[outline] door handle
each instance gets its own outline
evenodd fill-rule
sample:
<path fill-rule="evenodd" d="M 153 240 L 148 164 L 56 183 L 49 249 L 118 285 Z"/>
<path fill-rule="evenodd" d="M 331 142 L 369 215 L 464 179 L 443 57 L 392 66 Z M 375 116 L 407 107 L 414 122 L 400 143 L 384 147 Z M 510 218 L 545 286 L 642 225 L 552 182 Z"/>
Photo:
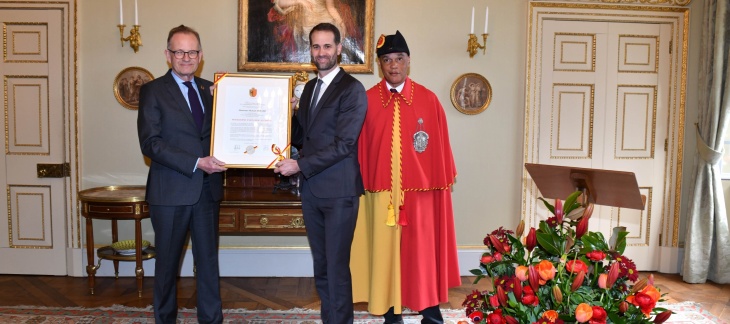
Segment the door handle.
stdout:
<path fill-rule="evenodd" d="M 67 163 L 55 164 L 37 164 L 37 178 L 57 178 L 70 177 L 70 163 L 66 162 Z"/>

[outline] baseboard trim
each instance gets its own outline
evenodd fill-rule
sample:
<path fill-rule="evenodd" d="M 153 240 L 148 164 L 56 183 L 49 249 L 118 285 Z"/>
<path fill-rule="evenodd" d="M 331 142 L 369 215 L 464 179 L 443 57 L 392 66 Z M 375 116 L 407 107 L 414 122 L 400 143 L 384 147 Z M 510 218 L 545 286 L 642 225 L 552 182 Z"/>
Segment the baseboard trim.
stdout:
<path fill-rule="evenodd" d="M 266 248 L 237 248 L 221 249 L 219 253 L 220 275 L 224 277 L 313 277 L 311 254 L 309 248 L 304 247 L 288 248 L 264 247 Z M 469 270 L 477 267 L 482 254 L 484 250 L 475 248 L 464 248 L 458 250 L 459 267 L 461 275 L 471 275 Z M 193 262 L 192 251 L 186 250 L 181 269 L 181 277 L 193 277 Z M 111 277 L 115 276 L 112 260 L 101 260 L 101 266 L 97 271 L 96 276 L 103 277 Z M 119 262 L 119 277 L 133 277 L 135 264 L 131 262 Z M 145 277 L 152 277 L 154 273 L 154 260 L 143 261 L 143 268 Z M 85 272 L 81 275 L 76 271 L 70 276 L 86 276 Z M 87 260 L 84 255 L 82 269 L 86 268 Z M 99 263 L 97 258 L 93 264 Z"/>

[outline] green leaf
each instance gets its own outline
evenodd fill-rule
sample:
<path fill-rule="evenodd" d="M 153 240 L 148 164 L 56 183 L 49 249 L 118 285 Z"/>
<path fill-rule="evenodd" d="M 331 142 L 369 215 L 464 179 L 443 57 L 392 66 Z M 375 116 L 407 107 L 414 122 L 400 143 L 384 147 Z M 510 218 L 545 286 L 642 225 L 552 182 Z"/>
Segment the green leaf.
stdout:
<path fill-rule="evenodd" d="M 536 236 L 538 244 L 545 250 L 549 253 L 553 255 L 558 255 L 562 254 L 562 241 L 560 237 L 553 231 L 549 227 L 545 222 L 540 222 L 540 231 L 536 232 Z"/>
<path fill-rule="evenodd" d="M 471 273 L 478 276 L 483 276 L 483 273 L 481 269 L 471 269 L 470 272 Z"/>
<path fill-rule="evenodd" d="M 623 255 L 626 247 L 626 238 L 629 233 L 630 232 L 624 231 L 618 233 L 618 236 L 616 242 L 616 250 L 618 253 Z"/>
<path fill-rule="evenodd" d="M 554 215 L 555 214 L 555 210 L 553 205 L 552 205 L 544 199 L 541 197 L 537 198 L 542 201 L 550 212 Z"/>
<path fill-rule="evenodd" d="M 568 215 L 571 211 L 580 206 L 579 202 L 578 204 L 577 202 L 577 198 L 583 193 L 580 191 L 576 191 L 572 193 L 571 193 L 565 201 L 563 208 L 564 210 L 564 215 Z"/>

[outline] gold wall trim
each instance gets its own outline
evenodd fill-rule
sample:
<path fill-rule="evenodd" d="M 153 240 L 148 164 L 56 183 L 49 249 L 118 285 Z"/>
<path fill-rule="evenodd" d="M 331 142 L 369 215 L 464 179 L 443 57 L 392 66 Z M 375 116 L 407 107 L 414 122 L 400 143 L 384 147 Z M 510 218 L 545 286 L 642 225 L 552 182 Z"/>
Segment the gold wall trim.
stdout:
<path fill-rule="evenodd" d="M 693 0 L 564 0 L 574 2 L 597 3 L 623 4 L 631 4 L 654 5 L 659 5 L 666 6 L 668 5 L 673 6 L 688 6 Z M 543 1 L 541 0 L 532 0 L 535 1 Z"/>

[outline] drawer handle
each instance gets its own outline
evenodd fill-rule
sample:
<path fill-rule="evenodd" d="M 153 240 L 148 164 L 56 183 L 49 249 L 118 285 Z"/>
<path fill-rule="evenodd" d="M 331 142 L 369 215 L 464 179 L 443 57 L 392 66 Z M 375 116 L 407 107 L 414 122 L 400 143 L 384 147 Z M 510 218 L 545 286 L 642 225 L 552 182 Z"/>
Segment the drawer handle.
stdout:
<path fill-rule="evenodd" d="M 304 228 L 304 222 L 302 217 L 295 217 L 294 219 L 293 217 L 290 223 L 290 227 L 297 228 Z"/>
<path fill-rule="evenodd" d="M 261 217 L 259 221 L 259 222 L 263 227 L 267 226 L 267 225 L 269 221 L 267 217 Z"/>

